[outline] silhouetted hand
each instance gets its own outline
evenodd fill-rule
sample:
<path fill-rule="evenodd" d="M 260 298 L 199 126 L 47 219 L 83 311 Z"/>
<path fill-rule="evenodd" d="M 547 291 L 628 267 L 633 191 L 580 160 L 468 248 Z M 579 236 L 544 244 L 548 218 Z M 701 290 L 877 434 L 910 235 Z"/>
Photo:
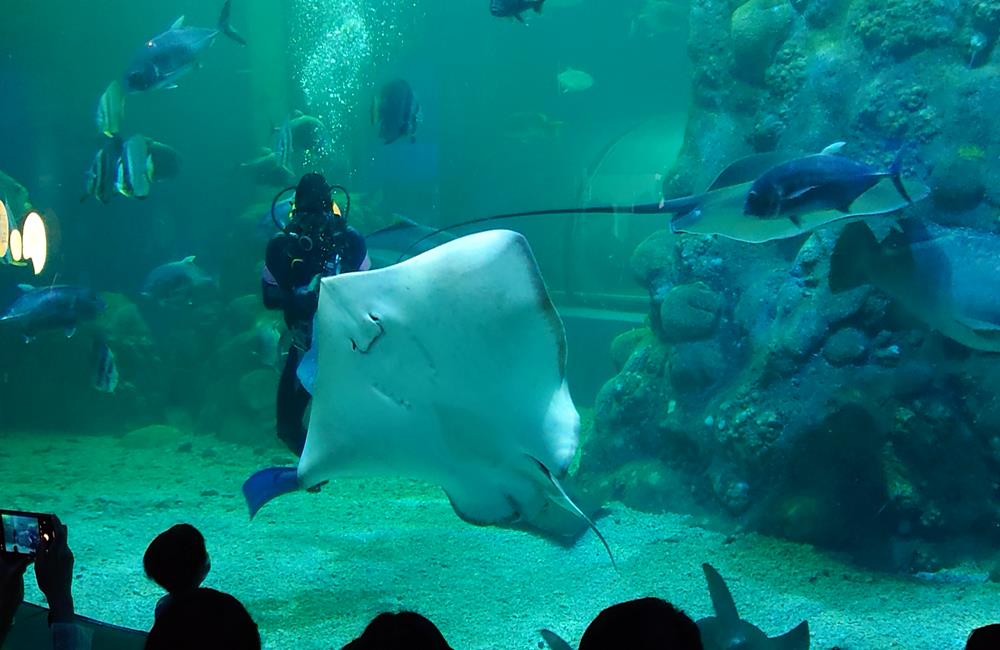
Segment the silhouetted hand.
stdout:
<path fill-rule="evenodd" d="M 13 620 L 14 614 L 23 600 L 24 594 L 24 587 L 23 576 L 31 561 L 29 557 L 21 555 L 0 555 L 0 646 Z"/>
<path fill-rule="evenodd" d="M 73 575 L 74 557 L 68 545 L 67 527 L 61 523 L 57 517 L 53 516 L 53 538 L 49 540 L 42 540 L 39 545 L 35 568 L 36 579 L 39 589 L 45 594 L 50 610 L 50 623 L 72 622 L 74 613 L 71 589 Z"/>

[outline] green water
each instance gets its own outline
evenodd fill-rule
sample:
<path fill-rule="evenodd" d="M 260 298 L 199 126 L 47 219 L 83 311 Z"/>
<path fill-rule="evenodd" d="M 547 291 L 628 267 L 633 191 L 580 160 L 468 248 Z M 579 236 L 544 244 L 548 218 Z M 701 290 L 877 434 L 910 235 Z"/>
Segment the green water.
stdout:
<path fill-rule="evenodd" d="M 274 434 L 274 397 L 279 375 L 260 354 L 259 335 L 279 317 L 260 303 L 260 275 L 266 241 L 258 221 L 280 186 L 261 185 L 241 165 L 275 144 L 272 130 L 298 109 L 323 121 L 330 140 L 296 164 L 295 175 L 318 170 L 353 193 L 352 224 L 368 233 L 404 217 L 435 228 L 496 213 L 557 207 L 657 202 L 664 188 L 692 190 L 737 156 L 767 149 L 818 150 L 816 139 L 798 127 L 794 103 L 780 104 L 781 66 L 713 95 L 761 51 L 738 51 L 724 81 L 711 77 L 715 60 L 733 56 L 714 20 L 734 7 L 732 36 L 766 49 L 791 34 L 811 66 L 828 65 L 827 49 L 843 30 L 857 41 L 866 10 L 857 2 L 835 22 L 816 24 L 819 3 L 774 3 L 773 14 L 789 11 L 789 26 L 740 22 L 739 13 L 763 4 L 704 0 L 549 0 L 541 15 L 526 12 L 527 25 L 490 16 L 487 0 L 233 0 L 232 23 L 249 42 L 243 48 L 221 36 L 176 88 L 127 95 L 123 133 L 140 133 L 175 148 L 183 162 L 179 177 L 155 184 L 148 199 L 81 200 L 84 174 L 102 140 L 93 123 L 98 97 L 144 43 L 184 14 L 188 25 L 212 27 L 221 3 L 185 0 L 147 4 L 114 0 L 7 4 L 0 16 L 0 170 L 22 184 L 49 227 L 50 254 L 44 273 L 0 265 L 0 304 L 14 302 L 18 283 L 83 285 L 101 292 L 109 308 L 68 339 L 55 330 L 26 345 L 15 327 L 0 328 L 0 507 L 57 513 L 69 526 L 76 564 L 77 613 L 147 630 L 160 590 L 142 574 L 141 554 L 156 533 L 185 520 L 204 532 L 214 567 L 205 584 L 235 594 L 259 623 L 265 648 L 329 648 L 344 645 L 380 610 L 415 609 L 436 621 L 454 648 L 536 648 L 542 626 L 576 640 L 601 608 L 631 597 L 657 594 L 698 618 L 712 614 L 700 564 L 710 562 L 728 579 L 741 614 L 773 636 L 808 618 L 815 648 L 961 648 L 968 631 L 997 617 L 998 586 L 986 578 L 996 561 L 997 459 L 984 453 L 975 498 L 993 508 L 967 515 L 954 546 L 922 564 L 884 561 L 883 548 L 908 548 L 910 525 L 932 529 L 920 542 L 948 543 L 949 531 L 880 516 L 907 498 L 869 485 L 851 455 L 880 445 L 858 443 L 855 423 L 823 419 L 816 428 L 835 433 L 769 478 L 771 520 L 728 510 L 699 481 L 733 460 L 720 432 L 718 449 L 704 441 L 725 428 L 722 416 L 764 401 L 735 393 L 754 371 L 729 369 L 697 391 L 664 393 L 656 387 L 683 365 L 674 347 L 652 345 L 663 296 L 637 278 L 651 257 L 707 282 L 726 304 L 721 322 L 750 322 L 755 303 L 775 297 L 805 238 L 757 248 L 691 236 L 663 235 L 671 248 L 650 246 L 647 237 L 667 226 L 665 216 L 558 216 L 495 222 L 525 233 L 567 332 L 569 387 L 583 416 L 582 451 L 565 482 L 595 511 L 618 563 L 617 573 L 592 533 L 562 545 L 524 531 L 462 522 L 438 487 L 394 476 L 336 480 L 320 493 L 286 496 L 249 522 L 239 486 L 258 468 L 296 463 Z M 383 146 L 369 120 L 372 97 L 385 82 L 398 76 L 411 82 L 424 114 L 413 141 Z M 192 255 L 219 286 L 209 298 L 165 309 L 138 294 L 152 267 Z M 722 325 L 717 348 L 687 348 L 698 363 L 715 356 L 759 370 L 753 351 Z M 108 340 L 122 379 L 113 395 L 92 387 L 94 339 Z M 988 373 L 989 356 L 952 350 L 946 341 L 941 363 L 925 350 L 931 372 Z M 587 72 L 593 86 L 562 94 L 557 75 L 569 68 Z M 883 123 L 875 136 L 854 122 L 848 138 L 881 144 L 901 135 Z M 792 400 L 808 415 L 811 387 L 824 379 L 804 372 Z M 933 154 L 959 146 L 923 140 L 917 173 L 932 169 Z M 783 141 L 760 143 L 772 111 L 787 123 Z M 866 386 L 837 374 L 837 398 Z M 967 435 L 988 450 L 990 419 Z M 614 419 L 606 407 L 612 394 L 627 396 Z M 759 328 L 784 316 L 760 306 Z M 948 74 L 968 74 L 963 50 Z M 880 553 L 874 562 L 862 550 L 870 536 Z M 922 396 L 926 405 L 947 392 L 937 386 Z M 790 318 L 781 327 L 793 332 L 809 326 Z M 641 344 L 614 338 L 634 328 Z M 990 154 L 964 149 L 963 161 L 995 155 Z M 817 347 L 793 361 L 805 369 Z M 950 500 L 958 503 L 970 489 L 963 483 Z M 669 3 L 675 19 L 654 20 Z M 28 600 L 43 601 L 29 578 Z"/>

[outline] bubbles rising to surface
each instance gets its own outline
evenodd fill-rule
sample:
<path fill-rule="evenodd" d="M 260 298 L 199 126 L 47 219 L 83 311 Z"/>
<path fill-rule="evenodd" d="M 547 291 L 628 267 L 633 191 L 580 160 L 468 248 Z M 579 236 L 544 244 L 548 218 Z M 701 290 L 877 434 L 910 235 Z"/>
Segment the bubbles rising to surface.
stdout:
<path fill-rule="evenodd" d="M 375 85 L 372 79 L 371 69 L 389 58 L 403 40 L 399 17 L 417 12 L 417 3 L 370 0 L 298 0 L 293 4 L 291 50 L 295 76 L 311 112 L 321 119 L 330 131 L 330 140 L 322 154 L 326 156 L 343 154 L 347 148 L 346 134 L 350 132 L 357 113 L 367 107 L 366 99 Z"/>

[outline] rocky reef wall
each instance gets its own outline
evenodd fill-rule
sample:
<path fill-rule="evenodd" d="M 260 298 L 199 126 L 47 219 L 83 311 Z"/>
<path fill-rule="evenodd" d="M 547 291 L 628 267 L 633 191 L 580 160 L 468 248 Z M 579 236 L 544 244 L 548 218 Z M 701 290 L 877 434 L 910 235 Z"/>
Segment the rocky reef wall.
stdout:
<path fill-rule="evenodd" d="M 788 538 L 850 552 L 863 561 L 900 570 L 930 571 L 966 553 L 983 553 L 1000 539 L 1000 399 L 1000 375 L 993 356 L 964 348 L 918 324 L 881 292 L 866 286 L 833 295 L 828 288 L 830 257 L 840 226 L 793 240 L 757 245 L 659 231 L 636 249 L 631 261 L 633 276 L 651 295 L 648 325 L 618 337 L 611 351 L 619 370 L 599 394 L 592 430 L 586 437 L 580 477 L 604 494 L 643 509 L 697 509 Z M 684 147 L 664 186 L 666 197 L 702 190 L 722 167 L 740 156 L 772 150 L 811 153 L 843 139 L 847 156 L 881 167 L 903 146 L 906 171 L 928 179 L 933 196 L 907 212 L 908 216 L 996 233 L 1000 159 L 1000 122 L 990 118 L 991 107 L 1000 105 L 1000 77 L 994 51 L 1000 27 L 1000 2 L 990 0 L 693 0 L 689 18 L 695 92 Z"/>

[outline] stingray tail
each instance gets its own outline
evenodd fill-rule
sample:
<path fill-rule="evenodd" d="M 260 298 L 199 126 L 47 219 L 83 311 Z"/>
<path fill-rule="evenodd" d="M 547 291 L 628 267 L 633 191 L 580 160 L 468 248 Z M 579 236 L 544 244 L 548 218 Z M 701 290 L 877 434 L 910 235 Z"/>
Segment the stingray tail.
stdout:
<path fill-rule="evenodd" d="M 242 489 L 248 506 L 251 519 L 268 502 L 282 495 L 300 490 L 296 467 L 271 467 L 257 471 L 244 482 Z"/>
<path fill-rule="evenodd" d="M 562 507 L 582 519 L 597 536 L 605 548 L 614 569 L 618 570 L 614 556 L 607 541 L 596 525 L 575 503 L 568 495 L 560 483 L 544 464 L 532 457 L 555 489 L 556 493 L 553 500 Z"/>
<path fill-rule="evenodd" d="M 899 149 L 894 158 L 887 173 L 896 189 L 899 193 L 909 204 L 913 204 L 913 201 L 902 183 L 901 174 L 902 154 L 904 153 L 905 147 Z"/>

